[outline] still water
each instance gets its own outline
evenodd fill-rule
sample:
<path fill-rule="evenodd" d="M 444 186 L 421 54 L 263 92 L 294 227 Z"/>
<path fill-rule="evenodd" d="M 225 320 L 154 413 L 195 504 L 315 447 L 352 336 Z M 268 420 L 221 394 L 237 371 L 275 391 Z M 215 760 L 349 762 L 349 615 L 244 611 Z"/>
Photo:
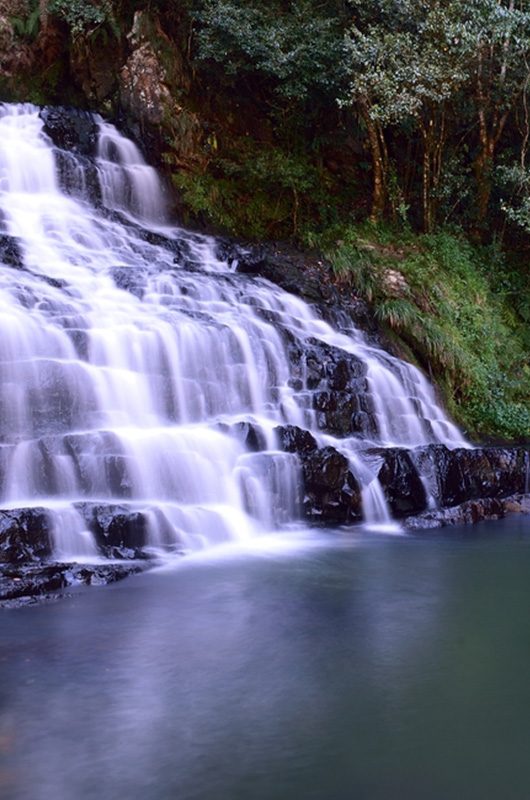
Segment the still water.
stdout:
<path fill-rule="evenodd" d="M 218 556 L 183 559 L 179 566 L 139 576 L 112 587 L 88 590 L 59 603 L 0 613 L 0 796 L 6 800 L 374 800 L 382 799 L 443 800 L 447 798 L 525 800 L 530 797 L 530 521 L 527 517 L 434 535 L 410 536 L 322 533 L 281 542 L 265 541 L 257 552 L 219 551 Z"/>

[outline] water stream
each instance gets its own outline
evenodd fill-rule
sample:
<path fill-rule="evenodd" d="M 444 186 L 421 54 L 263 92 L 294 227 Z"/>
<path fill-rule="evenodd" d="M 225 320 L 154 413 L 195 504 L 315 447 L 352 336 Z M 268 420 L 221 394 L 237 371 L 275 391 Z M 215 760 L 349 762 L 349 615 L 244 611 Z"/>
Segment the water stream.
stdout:
<path fill-rule="evenodd" d="M 137 146 L 98 117 L 98 148 L 94 159 L 57 149 L 44 132 L 39 109 L 29 105 L 0 105 L 0 231 L 15 247 L 17 256 L 0 265 L 0 504 L 2 508 L 45 507 L 52 522 L 56 554 L 64 559 L 94 558 L 98 551 L 77 506 L 82 501 L 113 502 L 144 511 L 149 521 L 149 543 L 154 547 L 196 549 L 229 540 L 243 540 L 298 520 L 302 493 L 297 456 L 279 451 L 273 428 L 288 423 L 310 429 L 321 444 L 332 444 L 349 458 L 362 490 L 365 521 L 369 524 L 389 523 L 390 517 L 367 450 L 371 446 L 414 446 L 435 441 L 461 447 L 464 439 L 437 404 L 432 387 L 418 370 L 369 344 L 362 332 L 352 327 L 341 333 L 322 320 L 307 303 L 263 279 L 239 274 L 220 257 L 217 240 L 170 225 L 163 188 L 155 171 L 146 164 Z M 374 426 L 371 433 L 338 439 L 320 428 L 307 381 L 294 380 L 286 346 L 286 333 L 303 347 L 314 339 L 358 356 L 367 366 L 366 380 Z M 261 452 L 249 452 L 237 425 L 248 420 L 260 429 L 265 445 Z"/>

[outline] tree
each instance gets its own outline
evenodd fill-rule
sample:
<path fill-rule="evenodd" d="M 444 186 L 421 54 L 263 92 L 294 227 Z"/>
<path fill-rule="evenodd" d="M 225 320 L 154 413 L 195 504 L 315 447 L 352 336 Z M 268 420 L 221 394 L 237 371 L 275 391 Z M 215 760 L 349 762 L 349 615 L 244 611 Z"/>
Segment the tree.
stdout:
<path fill-rule="evenodd" d="M 288 3 L 264 3 L 239 0 L 203 0 L 194 15 L 199 25 L 197 36 L 197 57 L 201 62 L 221 64 L 226 75 L 237 76 L 254 75 L 270 83 L 276 95 L 296 103 L 305 102 L 316 93 L 334 95 L 345 78 L 341 21 L 337 15 L 324 7 L 324 13 L 310 0 L 298 0 Z"/>
<path fill-rule="evenodd" d="M 422 142 L 422 204 L 424 229 L 431 230 L 434 220 L 436 190 L 442 175 L 447 106 L 468 78 L 465 57 L 455 32 L 454 5 L 433 0 L 421 3 L 416 0 L 404 0 L 399 4 L 386 0 L 379 0 L 368 9 L 362 0 L 351 0 L 356 16 L 347 38 L 350 78 L 349 97 L 340 100 L 356 104 L 366 128 L 373 164 L 373 195 L 371 217 L 375 222 L 382 217 L 386 205 L 388 158 L 385 129 L 409 120 L 413 122 L 420 134 Z"/>
<path fill-rule="evenodd" d="M 474 95 L 473 99 L 479 134 L 478 151 L 473 164 L 477 187 L 477 202 L 476 215 L 479 226 L 484 224 L 491 196 L 492 174 L 496 153 L 510 115 L 521 98 L 526 99 L 530 77 L 530 3 L 525 0 L 472 0 L 460 5 L 460 32 L 463 49 L 467 52 L 474 86 Z"/>

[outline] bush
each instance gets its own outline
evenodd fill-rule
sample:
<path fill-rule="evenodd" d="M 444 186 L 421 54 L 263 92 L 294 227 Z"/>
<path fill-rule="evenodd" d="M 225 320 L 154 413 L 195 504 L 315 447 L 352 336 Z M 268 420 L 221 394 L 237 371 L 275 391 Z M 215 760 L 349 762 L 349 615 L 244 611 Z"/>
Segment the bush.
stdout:
<path fill-rule="evenodd" d="M 291 236 L 298 237 L 308 228 L 331 225 L 338 205 L 331 200 L 332 180 L 324 168 L 317 168 L 308 156 L 286 151 L 279 147 L 258 145 L 247 140 L 239 140 L 231 151 L 213 157 L 203 174 L 180 172 L 174 173 L 173 180 L 181 192 L 183 201 L 193 214 L 204 218 L 212 224 L 232 233 L 254 239 L 269 237 L 281 238 Z"/>
<path fill-rule="evenodd" d="M 99 2 L 89 2 L 85 0 L 50 0 L 48 8 L 49 13 L 63 19 L 67 24 L 74 39 L 83 34 L 91 34 L 106 24 L 117 34 L 117 25 L 114 15 L 111 0 L 99 0 Z"/>

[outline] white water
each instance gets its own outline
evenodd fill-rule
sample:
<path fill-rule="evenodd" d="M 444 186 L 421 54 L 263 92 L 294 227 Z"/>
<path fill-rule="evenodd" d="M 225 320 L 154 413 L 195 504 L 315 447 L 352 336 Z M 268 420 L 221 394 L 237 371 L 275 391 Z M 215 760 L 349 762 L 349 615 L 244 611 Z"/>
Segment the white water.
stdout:
<path fill-rule="evenodd" d="M 145 164 L 137 147 L 101 120 L 97 170 L 102 204 L 114 214 L 101 212 L 89 203 L 82 164 L 74 155 L 68 156 L 74 192 L 68 195 L 60 188 L 54 148 L 43 132 L 38 109 L 31 106 L 0 106 L 0 231 L 15 237 L 23 253 L 24 270 L 0 264 L 0 504 L 4 509 L 34 505 L 47 507 L 54 523 L 56 547 L 62 558 L 92 557 L 97 550 L 73 504 L 85 500 L 125 504 L 148 512 L 152 546 L 181 543 L 188 549 L 248 538 L 298 519 L 301 499 L 297 456 L 278 452 L 273 427 L 284 422 L 311 428 L 322 444 L 332 444 L 347 455 L 363 488 L 364 514 L 370 524 L 390 521 L 383 493 L 363 452 L 368 446 L 415 445 L 437 441 L 454 446 L 466 444 L 437 404 L 432 388 L 418 370 L 367 344 L 361 332 L 339 333 L 317 317 L 306 303 L 264 280 L 234 274 L 215 254 L 216 241 L 169 226 L 162 188 L 155 172 Z M 312 337 L 360 357 L 368 366 L 367 379 L 378 429 L 370 441 L 359 437 L 337 440 L 318 431 L 309 388 L 295 388 L 282 336 L 267 312 L 302 342 Z M 248 453 L 238 423 L 246 419 L 261 427 L 267 449 Z M 145 230 L 157 231 L 178 244 L 180 255 L 145 239 Z"/>

